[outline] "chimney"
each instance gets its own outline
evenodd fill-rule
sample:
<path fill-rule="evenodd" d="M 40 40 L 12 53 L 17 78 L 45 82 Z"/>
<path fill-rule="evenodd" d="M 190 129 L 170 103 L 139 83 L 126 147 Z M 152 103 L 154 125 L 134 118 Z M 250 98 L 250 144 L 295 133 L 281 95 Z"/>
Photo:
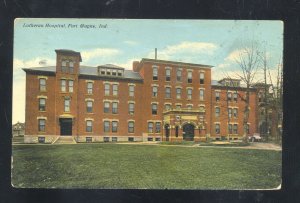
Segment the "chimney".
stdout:
<path fill-rule="evenodd" d="M 157 60 L 157 48 L 155 48 L 155 60 Z"/>
<path fill-rule="evenodd" d="M 138 72 L 139 61 L 133 61 L 133 65 L 131 66 L 133 66 L 133 70 L 134 72 Z"/>

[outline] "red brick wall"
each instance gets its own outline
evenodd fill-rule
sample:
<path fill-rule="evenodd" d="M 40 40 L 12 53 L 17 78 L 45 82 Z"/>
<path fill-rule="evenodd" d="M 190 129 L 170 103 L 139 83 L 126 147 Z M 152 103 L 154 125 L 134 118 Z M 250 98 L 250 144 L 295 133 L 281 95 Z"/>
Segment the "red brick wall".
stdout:
<path fill-rule="evenodd" d="M 55 125 L 56 121 L 55 116 L 55 89 L 52 87 L 55 87 L 55 76 L 51 76 L 42 74 L 38 75 L 32 74 L 26 74 L 26 96 L 25 119 L 25 135 L 38 135 L 36 134 L 55 135 Z M 38 133 L 38 121 L 37 117 L 47 117 L 46 124 L 45 132 Z M 39 101 L 38 96 L 47 96 L 46 103 L 46 111 L 44 112 L 39 111 L 38 106 L 39 108 Z M 38 76 L 42 76 L 47 77 L 46 82 L 46 91 L 42 92 L 39 89 L 39 81 Z"/>

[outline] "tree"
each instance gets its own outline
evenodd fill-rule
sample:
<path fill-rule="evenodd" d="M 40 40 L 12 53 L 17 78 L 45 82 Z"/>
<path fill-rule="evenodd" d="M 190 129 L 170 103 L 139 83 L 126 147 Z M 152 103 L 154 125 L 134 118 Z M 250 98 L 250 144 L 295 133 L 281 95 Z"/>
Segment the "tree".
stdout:
<path fill-rule="evenodd" d="M 243 99 L 245 103 L 245 107 L 243 113 L 243 138 L 244 142 L 248 142 L 247 135 L 247 127 L 249 116 L 249 107 L 250 89 L 255 83 L 255 78 L 260 62 L 260 55 L 258 50 L 259 50 L 257 45 L 254 41 L 250 46 L 245 47 L 239 52 L 237 58 L 236 56 L 235 60 L 241 71 L 241 74 L 237 73 L 236 74 L 239 79 L 244 83 L 246 87 L 245 90 L 245 96 Z"/>
<path fill-rule="evenodd" d="M 268 72 L 272 90 L 272 96 L 269 102 L 269 108 L 271 108 L 273 112 L 272 117 L 272 129 L 275 129 L 275 137 L 278 142 L 281 142 L 282 128 L 282 124 L 283 112 L 282 107 L 283 103 L 283 68 L 281 60 L 281 58 L 278 64 L 276 75 L 276 79 L 274 83 L 271 76 L 270 69 L 268 69 Z"/>

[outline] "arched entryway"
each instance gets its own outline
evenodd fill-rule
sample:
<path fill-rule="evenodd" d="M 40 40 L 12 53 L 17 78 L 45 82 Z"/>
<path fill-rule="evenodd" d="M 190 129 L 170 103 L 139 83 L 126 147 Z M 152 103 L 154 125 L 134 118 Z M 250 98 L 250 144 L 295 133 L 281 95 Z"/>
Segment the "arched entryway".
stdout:
<path fill-rule="evenodd" d="M 188 124 L 184 124 L 183 127 L 183 140 L 188 141 L 193 141 L 194 139 L 194 132 L 195 126 L 193 124 L 187 123 Z"/>
<path fill-rule="evenodd" d="M 166 141 L 169 141 L 170 132 L 170 128 L 169 124 L 167 124 L 164 126 L 165 130 Z"/>

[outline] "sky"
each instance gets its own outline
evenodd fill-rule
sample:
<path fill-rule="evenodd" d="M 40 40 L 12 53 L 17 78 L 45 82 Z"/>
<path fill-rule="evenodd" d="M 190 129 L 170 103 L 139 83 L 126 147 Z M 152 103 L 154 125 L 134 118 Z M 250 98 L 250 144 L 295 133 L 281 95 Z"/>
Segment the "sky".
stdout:
<path fill-rule="evenodd" d="M 271 76 L 275 78 L 278 63 L 282 62 L 283 48 L 283 21 L 227 20 L 140 20 L 118 19 L 19 19 L 15 19 L 14 32 L 13 102 L 13 123 L 25 121 L 25 73 L 22 68 L 49 66 L 55 65 L 55 49 L 69 49 L 80 52 L 82 57 L 82 65 L 96 66 L 106 64 L 114 64 L 132 70 L 132 61 L 138 61 L 144 58 L 154 58 L 154 51 L 157 47 L 157 59 L 201 64 L 212 65 L 212 79 L 218 80 L 227 75 L 232 75 L 241 70 L 236 62 L 236 58 L 245 47 L 249 47 L 253 43 L 257 45 L 258 49 L 267 53 L 267 65 L 270 70 Z M 258 71 L 256 78 L 259 82 L 263 76 L 262 71 Z"/>

